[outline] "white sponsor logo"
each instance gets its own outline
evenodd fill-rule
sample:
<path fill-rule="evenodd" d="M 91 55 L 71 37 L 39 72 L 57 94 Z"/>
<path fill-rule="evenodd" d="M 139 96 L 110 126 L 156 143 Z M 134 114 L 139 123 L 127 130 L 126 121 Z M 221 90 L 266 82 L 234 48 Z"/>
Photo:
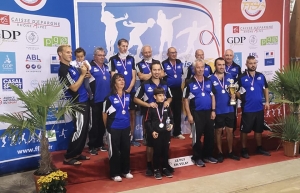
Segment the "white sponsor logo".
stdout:
<path fill-rule="evenodd" d="M 71 70 L 72 74 L 75 75 L 76 75 L 76 72 L 73 70 Z"/>
<path fill-rule="evenodd" d="M 153 91 L 152 87 L 150 87 L 146 90 L 149 92 L 153 92 Z"/>
<path fill-rule="evenodd" d="M 241 5 L 241 11 L 244 17 L 249 20 L 256 20 L 260 18 L 264 13 L 266 8 L 266 1 L 264 0 L 242 0 Z"/>
<path fill-rule="evenodd" d="M 116 98 L 114 98 L 114 104 L 119 103 L 119 100 Z"/>

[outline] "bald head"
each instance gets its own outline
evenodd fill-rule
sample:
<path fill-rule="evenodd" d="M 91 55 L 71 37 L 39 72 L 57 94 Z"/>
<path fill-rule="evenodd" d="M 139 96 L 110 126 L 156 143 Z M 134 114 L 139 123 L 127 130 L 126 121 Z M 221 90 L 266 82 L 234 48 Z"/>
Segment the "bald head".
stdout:
<path fill-rule="evenodd" d="M 195 52 L 195 57 L 196 59 L 200 59 L 203 60 L 204 58 L 204 51 L 201 49 L 197 49 Z"/>
<path fill-rule="evenodd" d="M 229 49 L 228 49 L 226 50 L 225 51 L 224 56 L 226 65 L 231 65 L 233 62 L 234 54 L 233 50 Z"/>
<path fill-rule="evenodd" d="M 152 49 L 150 45 L 144 45 L 141 50 L 141 52 L 145 52 L 144 51 L 146 48 L 148 50 L 149 48 L 152 52 Z"/>
<path fill-rule="evenodd" d="M 148 60 L 152 59 L 152 48 L 148 45 L 144 45 L 146 46 L 143 46 L 141 51 L 143 56 L 144 60 Z"/>
<path fill-rule="evenodd" d="M 229 53 L 233 55 L 234 55 L 234 51 L 231 49 L 227 49 L 226 51 L 225 49 L 224 55 L 228 54 Z"/>
<path fill-rule="evenodd" d="M 168 48 L 168 53 L 167 54 L 170 60 L 176 60 L 177 56 L 177 52 L 176 48 L 172 47 Z"/>

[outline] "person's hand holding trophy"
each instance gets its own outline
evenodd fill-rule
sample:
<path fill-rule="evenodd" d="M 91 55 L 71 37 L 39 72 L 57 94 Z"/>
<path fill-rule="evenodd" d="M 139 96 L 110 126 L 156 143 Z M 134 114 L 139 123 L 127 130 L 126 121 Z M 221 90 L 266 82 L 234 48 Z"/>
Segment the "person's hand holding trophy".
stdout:
<path fill-rule="evenodd" d="M 236 105 L 236 99 L 235 95 L 238 89 L 238 85 L 236 84 L 234 84 L 234 80 L 232 79 L 230 79 L 230 85 L 227 86 L 226 90 L 229 94 L 231 98 L 230 101 L 230 105 L 232 105 L 232 106 Z"/>

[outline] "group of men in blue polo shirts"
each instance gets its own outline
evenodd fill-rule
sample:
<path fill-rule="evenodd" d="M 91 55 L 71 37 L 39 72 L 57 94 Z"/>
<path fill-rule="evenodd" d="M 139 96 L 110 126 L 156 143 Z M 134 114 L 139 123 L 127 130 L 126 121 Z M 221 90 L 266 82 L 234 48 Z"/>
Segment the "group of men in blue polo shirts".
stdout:
<path fill-rule="evenodd" d="M 150 46 L 144 46 L 141 52 L 144 59 L 136 64 L 134 58 L 128 54 L 128 47 L 123 47 L 119 44 L 119 53 L 111 57 L 108 65 L 103 64 L 105 53 L 103 49 L 95 50 L 91 71 L 96 81 L 91 84 L 93 93 L 101 95 L 106 94 L 98 86 L 104 83 L 109 83 L 110 77 L 115 73 L 123 73 L 125 80 L 125 91 L 130 94 L 130 117 L 131 135 L 134 131 L 137 105 L 141 107 L 142 115 L 146 112 L 146 108 L 156 108 L 153 93 L 154 87 L 163 87 L 166 92 L 166 100 L 163 106 L 171 106 L 174 122 L 172 137 L 179 139 L 185 139 L 181 132 L 181 126 L 182 102 L 189 122 L 192 126 L 193 148 L 193 155 L 192 159 L 196 165 L 201 167 L 208 163 L 221 163 L 224 159 L 221 143 L 222 131 L 226 131 L 229 150 L 227 156 L 234 160 L 240 160 L 239 156 L 233 153 L 233 133 L 236 128 L 236 105 L 231 105 L 229 101 L 240 99 L 242 111 L 241 132 L 242 147 L 241 156 L 248 159 L 247 142 L 247 134 L 254 130 L 257 143 L 257 153 L 265 155 L 271 155 L 263 149 L 261 143 L 264 120 L 264 108 L 269 108 L 268 85 L 264 75 L 256 71 L 257 65 L 256 59 L 250 55 L 247 59 L 245 72 L 241 74 L 241 67 L 233 62 L 234 54 L 232 50 L 226 50 L 223 58 L 217 58 L 214 63 L 215 70 L 214 74 L 209 65 L 204 63 L 204 52 L 200 49 L 196 50 L 195 55 L 196 59 L 188 69 L 184 89 L 182 89 L 183 63 L 177 57 L 176 48 L 170 47 L 167 52 L 168 58 L 161 63 L 152 58 L 152 51 Z M 87 103 L 88 97 L 84 91 L 83 78 L 88 77 L 82 73 L 86 73 L 90 76 L 88 70 L 83 68 L 81 73 L 69 66 L 65 67 L 70 59 L 64 47 L 57 51 L 61 59 L 59 76 L 67 80 L 68 91 L 80 103 Z M 89 158 L 80 156 L 83 148 L 83 142 L 88 130 L 87 120 L 90 114 L 83 113 L 84 117 L 75 117 L 75 127 L 82 127 L 78 129 L 85 132 L 75 132 L 66 155 L 65 162 L 75 165 L 81 160 Z M 144 128 L 147 148 L 147 168 L 146 175 L 153 175 L 151 161 L 152 163 L 153 152 L 151 142 L 147 136 L 147 132 Z M 95 134 L 90 139 L 97 141 L 93 137 L 103 137 L 104 130 L 101 120 L 92 126 L 103 132 L 98 132 L 92 129 Z M 104 151 L 104 143 L 91 144 L 90 151 L 92 155 L 96 154 L 97 148 Z M 97 106 L 93 101 L 93 114 L 101 117 L 101 100 Z M 216 160 L 213 156 L 215 134 L 218 151 L 218 156 Z M 151 68 L 151 64 L 158 64 L 161 69 L 158 74 Z M 135 88 L 136 76 L 140 79 L 141 85 L 136 92 Z M 237 90 L 236 94 L 229 92 L 229 86 L 236 85 Z M 101 64 L 97 64 L 97 53 L 101 59 Z M 133 138 L 132 145 L 140 146 Z M 262 101 L 264 95 L 266 102 L 264 107 Z M 200 140 L 204 134 L 204 146 Z M 94 100 L 100 97 L 94 96 Z M 94 122 L 96 117 L 92 116 Z M 170 166 L 169 170 L 174 171 Z M 80 125 L 78 121 L 83 121 Z M 129 42 L 121 39 L 120 41 Z"/>

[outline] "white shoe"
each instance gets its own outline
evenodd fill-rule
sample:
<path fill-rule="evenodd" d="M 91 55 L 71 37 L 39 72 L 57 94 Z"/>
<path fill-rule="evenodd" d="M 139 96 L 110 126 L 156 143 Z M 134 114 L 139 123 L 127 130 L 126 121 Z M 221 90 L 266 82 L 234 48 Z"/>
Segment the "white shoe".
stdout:
<path fill-rule="evenodd" d="M 177 136 L 175 136 L 175 138 L 180 139 L 185 139 L 185 137 L 181 134 Z"/>
<path fill-rule="evenodd" d="M 119 176 L 114 176 L 116 177 L 112 177 L 112 180 L 116 182 L 122 182 L 122 178 Z"/>
<path fill-rule="evenodd" d="M 189 138 L 191 138 L 192 140 L 193 136 L 191 132 Z"/>
<path fill-rule="evenodd" d="M 128 174 L 123 174 L 124 177 L 128 179 L 132 179 L 133 177 L 134 176 L 130 173 L 126 173 Z"/>

